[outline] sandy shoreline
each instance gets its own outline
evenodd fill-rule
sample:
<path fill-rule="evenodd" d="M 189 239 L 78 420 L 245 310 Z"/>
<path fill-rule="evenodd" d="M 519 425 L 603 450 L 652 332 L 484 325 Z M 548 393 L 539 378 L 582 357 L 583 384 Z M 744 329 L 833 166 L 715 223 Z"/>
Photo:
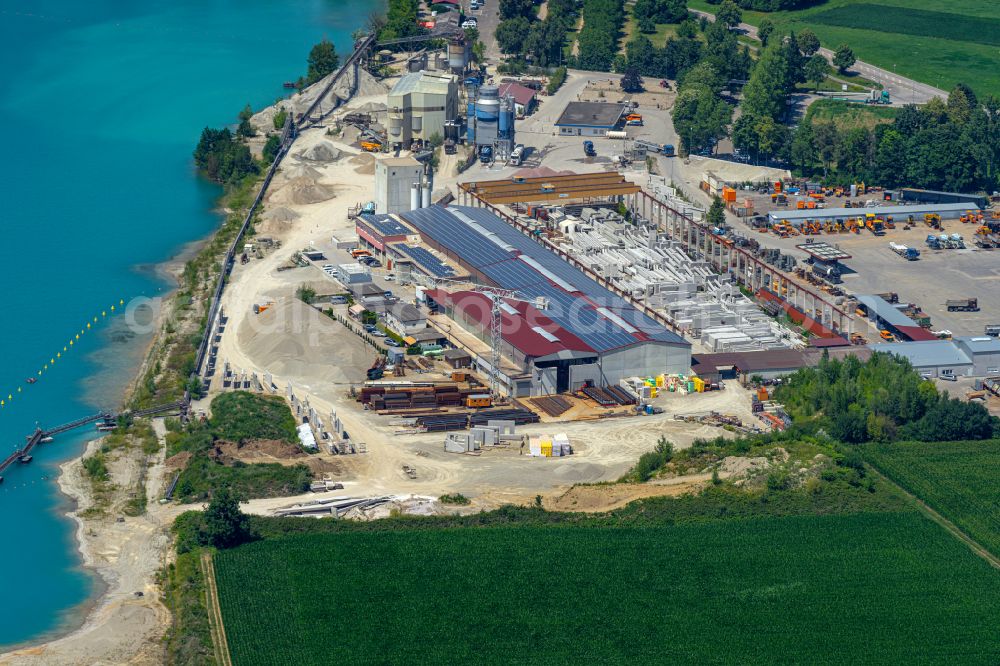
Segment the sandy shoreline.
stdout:
<path fill-rule="evenodd" d="M 146 514 L 136 517 L 125 517 L 119 510 L 131 481 L 138 473 L 133 456 L 122 455 L 110 464 L 111 480 L 118 488 L 112 508 L 98 519 L 82 516 L 92 501 L 89 480 L 84 476 L 82 460 L 100 449 L 102 437 L 89 441 L 82 455 L 61 464 L 57 483 L 67 502 L 66 515 L 76 523 L 74 534 L 84 569 L 95 577 L 97 588 L 91 598 L 70 612 L 70 618 L 58 629 L 16 646 L 9 647 L 0 656 L 0 664 L 131 664 L 164 663 L 166 657 L 162 638 L 170 623 L 170 612 L 161 602 L 157 575 L 171 555 L 169 528 L 174 518 L 191 506 L 159 505 L 158 500 L 166 472 L 164 464 L 165 447 L 161 447 L 157 460 L 148 470 Z M 154 326 L 155 332 L 146 344 L 139 364 L 121 391 L 121 403 L 132 393 L 143 376 L 163 335 L 184 266 L 220 231 L 229 211 L 218 206 L 213 210 L 220 215 L 219 224 L 211 234 L 184 244 L 166 261 L 143 267 L 173 286 L 162 295 L 163 303 Z M 154 421 L 162 438 L 162 421 Z"/>
<path fill-rule="evenodd" d="M 142 637 L 156 644 L 169 622 L 169 612 L 159 601 L 159 589 L 127 590 L 121 587 L 130 577 L 113 555 L 122 548 L 119 538 L 107 538 L 95 529 L 112 518 L 93 519 L 80 516 L 90 495 L 89 483 L 82 473 L 82 460 L 100 449 L 103 439 L 99 437 L 88 442 L 81 454 L 61 464 L 56 478 L 63 500 L 55 510 L 75 523 L 74 538 L 81 561 L 80 565 L 94 581 L 94 592 L 86 601 L 66 613 L 66 620 L 59 627 L 28 641 L 10 646 L 0 656 L 0 665 L 30 663 L 107 663 L 108 652 L 88 650 L 90 644 L 107 646 L 107 633 L 120 633 L 127 637 L 135 628 L 140 630 L 132 639 L 144 633 L 130 617 L 122 617 L 122 600 L 131 597 L 140 603 L 133 603 L 124 615 L 136 618 L 138 608 L 156 608 L 158 634 Z M 210 242 L 225 221 L 226 210 L 215 208 L 220 218 L 218 227 L 211 234 L 184 244 L 166 260 L 147 267 L 151 274 L 168 284 L 153 326 L 155 332 L 145 343 L 141 352 L 136 354 L 142 361 L 129 374 L 116 396 L 119 405 L 124 404 L 146 372 L 157 344 L 161 341 L 185 265 Z M 148 663 L 133 659 L 143 653 L 138 644 L 132 655 L 122 653 L 120 663 Z M 147 517 L 155 510 L 151 507 L 146 516 L 127 518 L 123 526 Z M 159 508 L 156 497 L 148 497 L 149 506 Z M 148 484 L 146 493 L 155 494 L 159 488 Z M 145 573 L 151 581 L 158 568 Z M 143 597 L 134 597 L 137 591 L 143 591 Z"/>

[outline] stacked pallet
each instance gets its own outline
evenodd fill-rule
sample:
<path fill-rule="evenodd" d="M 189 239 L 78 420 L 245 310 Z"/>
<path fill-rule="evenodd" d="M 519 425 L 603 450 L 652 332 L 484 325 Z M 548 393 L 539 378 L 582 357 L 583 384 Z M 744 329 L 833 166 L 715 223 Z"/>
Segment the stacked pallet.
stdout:
<path fill-rule="evenodd" d="M 582 389 L 582 391 L 585 395 L 599 404 L 599 405 L 607 407 L 616 405 L 617 401 L 607 392 L 600 388 L 592 386 L 587 386 Z"/>
<path fill-rule="evenodd" d="M 636 403 L 636 399 L 630 393 L 620 386 L 609 385 L 605 388 L 605 392 L 609 395 L 620 405 L 632 405 Z"/>
<path fill-rule="evenodd" d="M 559 396 L 546 396 L 532 399 L 533 404 L 552 417 L 557 417 L 569 410 L 572 405 L 568 400 Z"/>
<path fill-rule="evenodd" d="M 475 393 L 474 389 L 460 388 L 456 385 L 441 385 L 439 386 L 421 386 L 405 387 L 383 386 L 367 386 L 362 388 L 358 396 L 358 401 L 375 410 L 428 409 L 439 407 L 455 407 L 463 405 L 466 397 Z"/>
<path fill-rule="evenodd" d="M 540 422 L 537 414 L 529 410 L 520 408 L 514 409 L 500 409 L 482 410 L 472 414 L 469 420 L 470 426 L 487 425 L 490 420 L 501 420 L 514 421 L 516 425 L 521 425 Z"/>

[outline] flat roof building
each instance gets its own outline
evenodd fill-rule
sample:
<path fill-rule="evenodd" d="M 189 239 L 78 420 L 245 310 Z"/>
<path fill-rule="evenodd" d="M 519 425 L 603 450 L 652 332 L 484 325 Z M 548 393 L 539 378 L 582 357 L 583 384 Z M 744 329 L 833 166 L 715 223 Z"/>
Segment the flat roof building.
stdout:
<path fill-rule="evenodd" d="M 412 188 L 414 183 L 420 185 L 425 166 L 411 156 L 375 159 L 375 193 L 376 213 L 385 215 L 410 210 L 412 206 Z"/>
<path fill-rule="evenodd" d="M 896 354 L 907 359 L 922 374 L 930 377 L 953 376 L 983 377 L 1000 375 L 1000 339 L 981 336 L 979 337 L 959 337 L 952 340 L 941 340 L 879 344 L 868 346 L 874 351 Z"/>
<path fill-rule="evenodd" d="M 424 242 L 467 271 L 476 282 L 517 292 L 518 299 L 506 300 L 502 306 L 503 354 L 525 376 L 507 376 L 506 388 L 513 396 L 542 395 L 577 389 L 589 381 L 599 386 L 617 383 L 625 377 L 654 375 L 666 372 L 688 372 L 692 345 L 540 244 L 520 232 L 489 211 L 481 208 L 432 206 L 402 214 L 404 221 L 419 232 Z M 458 324 L 481 339 L 489 339 L 490 297 L 473 291 L 448 292 L 441 289 L 426 292 Z M 476 358 L 477 365 L 488 371 L 488 358 Z"/>
<path fill-rule="evenodd" d="M 606 132 L 614 129 L 618 126 L 627 107 L 623 104 L 592 102 L 569 102 L 555 124 L 561 135 L 596 136 L 605 136 Z"/>

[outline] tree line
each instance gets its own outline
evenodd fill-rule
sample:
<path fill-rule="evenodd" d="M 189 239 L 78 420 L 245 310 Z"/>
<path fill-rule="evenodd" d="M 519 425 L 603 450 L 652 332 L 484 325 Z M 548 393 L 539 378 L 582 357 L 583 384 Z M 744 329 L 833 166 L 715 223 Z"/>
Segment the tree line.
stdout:
<path fill-rule="evenodd" d="M 538 20 L 533 2 L 529 0 L 500 0 L 499 7 L 501 20 L 495 32 L 495 37 L 502 53 L 515 56 L 518 61 L 527 62 L 528 58 L 535 66 L 546 67 L 558 66 L 563 63 L 566 32 L 576 23 L 578 12 L 576 0 L 549 0 L 547 7 L 547 14 L 544 20 Z"/>
<path fill-rule="evenodd" d="M 611 70 L 618 52 L 618 45 L 625 16 L 622 0 L 584 0 L 583 9 L 583 26 L 578 36 L 578 53 L 571 59 L 570 66 L 588 70 L 607 71 Z"/>
<path fill-rule="evenodd" d="M 848 443 L 881 442 L 898 440 L 937 441 L 989 439 L 1000 435 L 1000 419 L 991 416 L 983 406 L 951 398 L 936 389 L 932 382 L 922 379 L 907 360 L 890 354 L 876 353 L 863 362 L 853 355 L 841 360 L 831 360 L 825 355 L 816 367 L 800 369 L 776 390 L 775 398 L 784 405 L 797 424 L 811 424 L 826 431 L 836 439 Z"/>
<path fill-rule="evenodd" d="M 991 96 L 981 103 L 967 85 L 959 84 L 951 92 L 946 101 L 935 98 L 922 107 L 908 105 L 902 108 L 892 122 L 878 124 L 873 127 L 860 126 L 846 129 L 839 127 L 831 120 L 819 120 L 810 112 L 794 133 L 788 152 L 789 161 L 804 175 L 832 182 L 875 182 L 887 187 L 907 186 L 952 191 L 994 190 L 1000 183 L 997 171 L 1000 164 L 1000 101 Z"/>
<path fill-rule="evenodd" d="M 816 0 L 736 0 L 736 4 L 741 8 L 756 11 L 769 12 L 799 9 L 807 7 L 816 4 Z M 719 5 L 723 0 L 706 0 L 708 4 Z"/>

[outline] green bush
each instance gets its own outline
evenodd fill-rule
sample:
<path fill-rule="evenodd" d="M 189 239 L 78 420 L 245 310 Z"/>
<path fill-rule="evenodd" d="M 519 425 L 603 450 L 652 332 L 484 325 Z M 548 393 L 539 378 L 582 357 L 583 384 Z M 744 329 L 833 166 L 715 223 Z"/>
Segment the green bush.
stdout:
<path fill-rule="evenodd" d="M 276 396 L 264 396 L 241 391 L 219 395 L 212 404 L 211 430 L 217 438 L 237 442 L 253 440 L 277 440 L 289 443 L 298 443 L 295 419 L 285 400 Z"/>

